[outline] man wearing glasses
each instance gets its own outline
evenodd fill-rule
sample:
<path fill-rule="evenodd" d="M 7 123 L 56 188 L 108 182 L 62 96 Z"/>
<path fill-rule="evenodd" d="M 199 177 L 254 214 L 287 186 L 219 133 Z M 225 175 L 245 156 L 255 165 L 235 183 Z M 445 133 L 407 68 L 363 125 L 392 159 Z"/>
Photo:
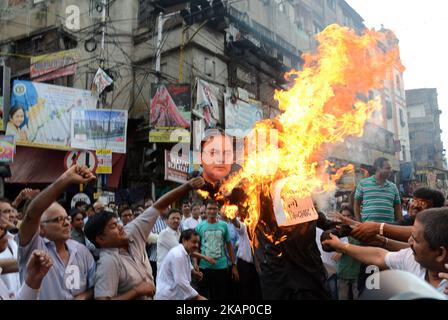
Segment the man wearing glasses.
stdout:
<path fill-rule="evenodd" d="M 407 242 L 411 235 L 413 225 L 418 213 L 424 210 L 432 208 L 440 208 L 444 206 L 445 199 L 443 194 L 439 190 L 424 188 L 420 188 L 414 192 L 411 204 L 409 208 L 409 215 L 395 224 L 372 222 L 365 222 L 361 224 L 357 224 L 351 235 L 352 236 L 364 242 L 368 242 L 378 235 L 403 242 Z"/>
<path fill-rule="evenodd" d="M 86 167 L 80 167 L 75 165 L 62 174 L 56 181 L 36 196 L 28 206 L 19 231 L 19 266 L 20 274 L 22 281 L 26 276 L 26 264 L 35 249 L 48 253 L 54 264 L 43 280 L 40 296 L 42 300 L 88 299 L 92 298 L 95 272 L 95 262 L 89 250 L 84 246 L 70 239 L 70 219 L 63 207 L 55 202 L 66 189 L 73 184 L 89 183 L 96 178 Z"/>

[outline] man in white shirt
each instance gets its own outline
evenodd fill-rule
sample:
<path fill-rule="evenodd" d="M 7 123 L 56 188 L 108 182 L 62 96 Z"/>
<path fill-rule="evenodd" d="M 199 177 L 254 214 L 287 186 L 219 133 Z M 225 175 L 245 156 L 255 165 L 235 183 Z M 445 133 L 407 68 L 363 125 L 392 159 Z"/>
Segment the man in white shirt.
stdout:
<path fill-rule="evenodd" d="M 201 203 L 194 203 L 191 207 L 191 215 L 190 217 L 185 219 L 182 223 L 182 229 L 184 230 L 191 229 L 195 229 L 196 227 L 202 220 L 200 216 L 201 212 L 200 211 L 201 207 Z"/>
<path fill-rule="evenodd" d="M 407 271 L 426 281 L 442 293 L 445 291 L 448 284 L 448 280 L 439 277 L 441 272 L 445 270 L 444 266 L 448 261 L 448 208 L 439 208 L 433 209 L 425 210 L 417 214 L 416 218 L 409 241 L 410 248 L 402 250 L 398 252 L 389 252 L 381 248 L 355 246 L 350 244 L 341 242 L 336 236 L 331 235 L 331 239 L 323 241 L 322 244 L 331 246 L 339 252 L 346 254 L 368 265 L 373 265 L 377 266 L 381 269 L 387 269 Z M 387 246 L 387 238 L 385 243 Z"/>
<path fill-rule="evenodd" d="M 5 241 L 7 241 L 7 246 L 5 250 L 0 253 L 0 259 L 11 259 L 18 260 L 18 246 L 16 242 L 13 237 L 13 235 L 8 232 L 5 236 Z M 20 286 L 20 277 L 18 272 L 11 272 L 11 273 L 0 275 L 0 279 L 2 279 L 4 283 L 10 292 L 15 293 L 19 292 Z M 9 201 L 5 198 L 0 198 L 0 215 L 3 219 L 12 223 L 11 217 L 14 213 L 14 209 Z M 11 225 L 11 229 L 16 226 Z"/>
<path fill-rule="evenodd" d="M 239 294 L 241 300 L 261 300 L 262 296 L 259 277 L 254 264 L 253 255 L 248 234 L 247 227 L 244 223 L 237 218 L 231 220 L 239 236 L 238 241 L 238 247 L 236 255 L 237 257 L 237 267 L 239 275 Z"/>
<path fill-rule="evenodd" d="M 190 203 L 188 201 L 184 201 L 182 204 L 182 208 L 181 212 L 182 214 L 181 221 L 182 223 L 187 219 L 191 217 L 190 207 Z"/>
<path fill-rule="evenodd" d="M 203 296 L 199 295 L 197 291 L 190 285 L 192 266 L 190 256 L 192 254 L 199 249 L 199 234 L 194 230 L 190 229 L 182 232 L 180 239 L 181 243 L 174 247 L 170 251 L 166 256 L 161 266 L 160 271 L 157 277 L 157 289 L 155 299 L 158 300 L 207 300 Z"/>
<path fill-rule="evenodd" d="M 27 272 L 27 277 L 26 277 L 23 285 L 15 292 L 10 290 L 0 277 L 0 300 L 12 300 L 16 299 L 21 300 L 33 300 L 38 299 L 40 287 L 43 279 L 52 265 L 52 261 L 49 255 L 45 251 L 35 250 L 32 253 L 26 266 Z M 4 217 L 0 216 L 0 253 L 4 252 L 8 246 L 8 234 L 7 230 L 14 226 L 9 223 Z M 0 266 L 0 274 L 2 274 L 2 269 Z"/>
<path fill-rule="evenodd" d="M 166 223 L 167 226 L 168 227 L 161 231 L 157 239 L 157 269 L 159 269 L 165 257 L 171 249 L 179 245 L 180 232 L 179 229 L 181 218 L 181 212 L 177 209 L 173 209 L 168 212 Z"/>

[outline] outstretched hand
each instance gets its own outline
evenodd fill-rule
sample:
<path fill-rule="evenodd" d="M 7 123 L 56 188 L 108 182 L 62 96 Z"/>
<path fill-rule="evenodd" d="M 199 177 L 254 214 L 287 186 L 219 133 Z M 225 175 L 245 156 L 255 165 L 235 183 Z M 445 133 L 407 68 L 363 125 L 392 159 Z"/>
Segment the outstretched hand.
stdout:
<path fill-rule="evenodd" d="M 322 241 L 322 246 L 327 246 L 332 248 L 336 250 L 341 246 L 342 242 L 338 237 L 332 234 L 330 234 L 330 239 L 329 239 Z"/>
<path fill-rule="evenodd" d="M 365 222 L 356 226 L 356 228 L 352 231 L 351 236 L 363 242 L 368 242 L 374 239 L 377 234 L 379 233 L 379 228 L 380 224 L 375 222 Z"/>

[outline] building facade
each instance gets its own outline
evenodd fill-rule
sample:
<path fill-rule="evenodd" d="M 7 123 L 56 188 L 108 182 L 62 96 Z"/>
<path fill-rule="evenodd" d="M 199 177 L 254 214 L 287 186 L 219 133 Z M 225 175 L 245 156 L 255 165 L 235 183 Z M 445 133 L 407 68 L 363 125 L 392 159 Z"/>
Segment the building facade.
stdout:
<path fill-rule="evenodd" d="M 422 89 L 406 90 L 406 100 L 408 112 L 409 124 L 409 132 L 411 144 L 411 151 L 416 173 L 416 179 L 415 183 L 416 187 L 423 186 L 440 189 L 446 193 L 448 185 L 447 180 L 448 174 L 446 162 L 445 151 L 441 137 L 440 115 L 441 111 L 438 106 L 437 89 Z"/>
<path fill-rule="evenodd" d="M 153 143 L 148 140 L 151 97 L 151 86 L 155 83 L 190 84 L 192 88 L 192 106 L 196 100 L 196 88 L 198 78 L 208 82 L 223 92 L 230 90 L 236 98 L 260 107 L 264 118 L 273 118 L 280 112 L 274 97 L 274 90 L 287 88 L 283 73 L 292 69 L 300 70 L 303 63 L 302 54 L 316 49 L 314 36 L 330 24 L 336 23 L 350 27 L 360 32 L 365 28 L 362 17 L 343 0 L 243 0 L 239 1 L 205 0 L 127 0 L 121 1 L 99 0 L 51 0 L 43 1 L 21 0 L 16 1 L 0 0 L 0 51 L 12 71 L 12 79 L 30 79 L 30 59 L 34 56 L 72 49 L 79 50 L 76 74 L 51 79 L 44 82 L 90 90 L 95 71 L 101 66 L 114 80 L 114 88 L 102 96 L 100 107 L 111 109 L 126 109 L 129 113 L 128 144 L 125 167 L 119 188 L 131 189 L 135 188 L 152 189 L 155 197 L 169 187 L 163 181 L 163 150 L 172 147 L 172 143 Z M 372 92 L 372 97 L 380 94 L 384 107 L 382 113 L 367 124 L 365 137 L 358 139 L 350 139 L 330 156 L 342 164 L 348 162 L 356 164 L 358 171 L 346 188 L 351 189 L 370 167 L 377 156 L 390 158 L 395 172 L 400 171 L 400 163 L 410 162 L 410 150 L 407 129 L 407 114 L 404 99 L 404 86 L 401 72 L 397 69 L 383 92 Z M 225 103 L 220 95 L 217 126 L 225 128 Z M 393 45 L 397 40 L 385 31 L 384 46 Z M 193 121 L 201 120 L 193 114 Z M 159 23 L 161 13 L 164 23 Z M 162 167 L 151 165 L 158 162 Z M 395 181 L 400 181 L 397 173 Z"/>

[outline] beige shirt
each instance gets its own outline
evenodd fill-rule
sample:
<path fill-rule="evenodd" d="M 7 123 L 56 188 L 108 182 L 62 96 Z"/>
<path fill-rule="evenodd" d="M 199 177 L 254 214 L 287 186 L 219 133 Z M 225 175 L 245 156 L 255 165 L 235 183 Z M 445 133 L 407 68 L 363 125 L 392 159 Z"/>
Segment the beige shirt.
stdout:
<path fill-rule="evenodd" d="M 142 214 L 123 228 L 129 239 L 129 252 L 121 249 L 116 248 L 100 249 L 100 258 L 97 264 L 97 269 L 95 281 L 95 288 L 94 292 L 95 298 L 115 297 L 123 294 L 135 287 L 144 281 L 148 281 L 154 284 L 151 267 L 149 261 L 145 248 L 146 240 L 156 221 L 159 216 L 160 212 L 151 206 Z"/>

